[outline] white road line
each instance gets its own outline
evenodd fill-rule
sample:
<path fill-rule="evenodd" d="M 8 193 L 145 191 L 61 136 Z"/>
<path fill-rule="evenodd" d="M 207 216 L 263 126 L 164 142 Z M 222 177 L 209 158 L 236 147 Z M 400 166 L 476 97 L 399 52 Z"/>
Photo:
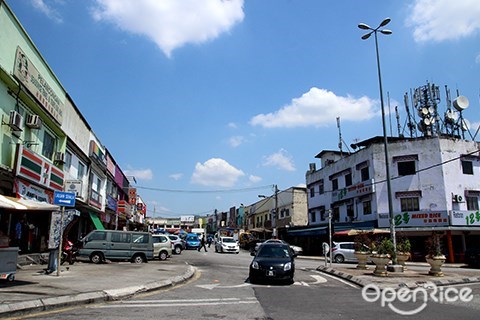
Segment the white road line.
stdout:
<path fill-rule="evenodd" d="M 247 299 L 250 301 L 242 301 L 238 299 L 198 299 L 197 302 L 189 302 L 181 300 L 168 300 L 158 301 L 155 303 L 145 303 L 146 301 L 135 301 L 136 303 L 129 301 L 129 304 L 124 301 L 119 304 L 108 304 L 104 305 L 92 306 L 92 308 L 128 308 L 151 307 L 189 307 L 208 306 L 231 305 L 254 304 L 260 303 L 255 299 Z M 203 300 L 214 300 L 212 301 L 201 301 Z M 175 303 L 171 302 L 173 301 L 178 301 Z"/>
<path fill-rule="evenodd" d="M 189 302 L 206 302 L 227 301 L 231 301 L 252 300 L 256 300 L 256 298 L 254 297 L 247 297 L 245 298 L 222 298 L 200 299 L 187 299 L 165 300 L 132 300 L 124 301 L 120 302 L 123 304 L 125 303 L 127 304 L 132 303 L 130 304 L 139 303 L 171 303 L 182 302 L 180 303 Z"/>
<path fill-rule="evenodd" d="M 329 274 L 323 273 L 316 271 L 317 272 L 322 274 L 322 276 L 326 276 L 336 280 L 350 286 L 355 288 L 359 288 L 359 286 L 351 283 L 342 279 L 339 278 L 331 275 Z"/>

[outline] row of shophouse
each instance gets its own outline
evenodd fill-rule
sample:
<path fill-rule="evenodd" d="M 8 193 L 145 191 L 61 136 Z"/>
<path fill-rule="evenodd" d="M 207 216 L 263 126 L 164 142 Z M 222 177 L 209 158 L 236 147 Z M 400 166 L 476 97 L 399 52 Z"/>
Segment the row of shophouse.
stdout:
<path fill-rule="evenodd" d="M 23 252 L 40 252 L 47 248 L 51 229 L 52 217 L 60 208 L 53 204 L 54 191 L 74 192 L 76 196 L 75 208 L 67 208 L 68 224 L 65 233 L 74 240 L 93 229 L 125 229 L 142 228 L 146 207 L 141 198 L 131 186 L 134 178 L 126 176 L 109 151 L 100 141 L 68 93 L 45 60 L 5 1 L 0 1 L 0 114 L 1 119 L 0 156 L 0 231 L 10 237 L 12 245 L 19 245 Z"/>

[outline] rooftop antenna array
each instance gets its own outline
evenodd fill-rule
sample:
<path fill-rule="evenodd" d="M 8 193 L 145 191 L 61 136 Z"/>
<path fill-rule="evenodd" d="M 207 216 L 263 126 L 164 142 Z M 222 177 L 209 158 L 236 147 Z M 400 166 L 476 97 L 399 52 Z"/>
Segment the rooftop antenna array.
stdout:
<path fill-rule="evenodd" d="M 440 132 L 440 128 L 438 122 L 439 119 L 438 114 L 437 106 L 440 101 L 440 95 L 438 86 L 431 84 L 427 83 L 426 85 L 419 87 L 414 90 L 414 106 L 417 110 L 420 120 L 417 125 L 418 130 L 423 133 L 424 136 L 437 136 Z"/>

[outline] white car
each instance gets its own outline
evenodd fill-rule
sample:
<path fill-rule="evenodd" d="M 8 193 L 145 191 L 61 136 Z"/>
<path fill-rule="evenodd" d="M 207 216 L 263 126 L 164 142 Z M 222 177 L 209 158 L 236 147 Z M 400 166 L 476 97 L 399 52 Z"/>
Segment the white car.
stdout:
<path fill-rule="evenodd" d="M 238 242 L 232 237 L 221 237 L 216 241 L 215 246 L 215 252 L 222 252 L 220 253 L 226 252 L 230 252 L 238 254 L 240 252 L 240 248 Z"/>

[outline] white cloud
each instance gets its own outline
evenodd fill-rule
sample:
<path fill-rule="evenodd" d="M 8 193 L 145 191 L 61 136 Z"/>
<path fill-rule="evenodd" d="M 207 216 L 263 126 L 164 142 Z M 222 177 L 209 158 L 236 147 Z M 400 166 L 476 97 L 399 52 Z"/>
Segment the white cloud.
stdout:
<path fill-rule="evenodd" d="M 249 181 L 253 183 L 257 183 L 263 180 L 261 179 L 263 178 L 254 175 L 250 175 L 249 177 Z"/>
<path fill-rule="evenodd" d="M 460 1 L 442 0 L 416 0 L 411 7 L 411 16 L 406 19 L 407 25 L 414 28 L 413 36 L 416 42 L 435 41 L 454 40 L 470 36 L 480 29 L 480 1 L 476 0 L 464 0 Z"/>
<path fill-rule="evenodd" d="M 151 169 L 128 169 L 124 171 L 125 176 L 133 176 L 138 180 L 152 180 L 153 178 L 153 173 Z"/>
<path fill-rule="evenodd" d="M 93 10 L 93 17 L 99 21 L 107 21 L 112 23 L 122 30 L 145 36 L 151 40 L 169 57 L 172 51 L 189 43 L 202 43 L 216 38 L 221 34 L 228 31 L 236 24 L 242 21 L 244 17 L 243 6 L 245 0 L 231 0 L 227 1 L 219 0 L 154 0 L 96 0 L 97 5 Z"/>
<path fill-rule="evenodd" d="M 245 142 L 246 141 L 244 137 L 242 136 L 234 136 L 230 138 L 229 141 L 230 146 L 234 147 L 234 148 L 239 146 Z"/>
<path fill-rule="evenodd" d="M 183 176 L 183 174 L 181 173 L 176 173 L 169 175 L 170 178 L 176 181 L 180 180 Z"/>
<path fill-rule="evenodd" d="M 257 115 L 250 120 L 250 124 L 254 126 L 259 125 L 267 128 L 282 127 L 292 128 L 293 127 L 322 126 L 336 123 L 336 117 L 340 116 L 343 121 L 360 121 L 372 118 L 376 114 L 375 107 L 377 102 L 366 97 L 356 98 L 349 96 L 344 97 L 338 96 L 330 91 L 313 87 L 299 98 L 294 98 L 290 104 L 273 113 L 263 114 Z"/>
<path fill-rule="evenodd" d="M 238 127 L 236 123 L 232 122 L 229 122 L 227 126 L 232 129 L 237 129 Z"/>
<path fill-rule="evenodd" d="M 277 152 L 268 156 L 264 156 L 262 165 L 265 166 L 271 166 L 276 167 L 279 169 L 287 171 L 295 171 L 296 169 L 292 159 L 288 154 L 286 150 L 282 149 Z"/>
<path fill-rule="evenodd" d="M 32 5 L 37 9 L 44 14 L 49 18 L 54 21 L 58 23 L 62 23 L 63 21 L 62 17 L 61 16 L 58 12 L 58 11 L 53 8 L 52 5 L 47 4 L 47 2 L 51 2 L 52 1 L 42 0 L 32 0 Z M 58 0 L 54 2 L 58 4 Z"/>
<path fill-rule="evenodd" d="M 194 173 L 192 174 L 191 183 L 209 186 L 230 187 L 234 186 L 239 178 L 245 175 L 243 171 L 238 169 L 231 165 L 226 161 L 222 159 L 218 158 L 212 158 L 203 163 L 204 164 L 198 163 L 196 164 Z"/>

